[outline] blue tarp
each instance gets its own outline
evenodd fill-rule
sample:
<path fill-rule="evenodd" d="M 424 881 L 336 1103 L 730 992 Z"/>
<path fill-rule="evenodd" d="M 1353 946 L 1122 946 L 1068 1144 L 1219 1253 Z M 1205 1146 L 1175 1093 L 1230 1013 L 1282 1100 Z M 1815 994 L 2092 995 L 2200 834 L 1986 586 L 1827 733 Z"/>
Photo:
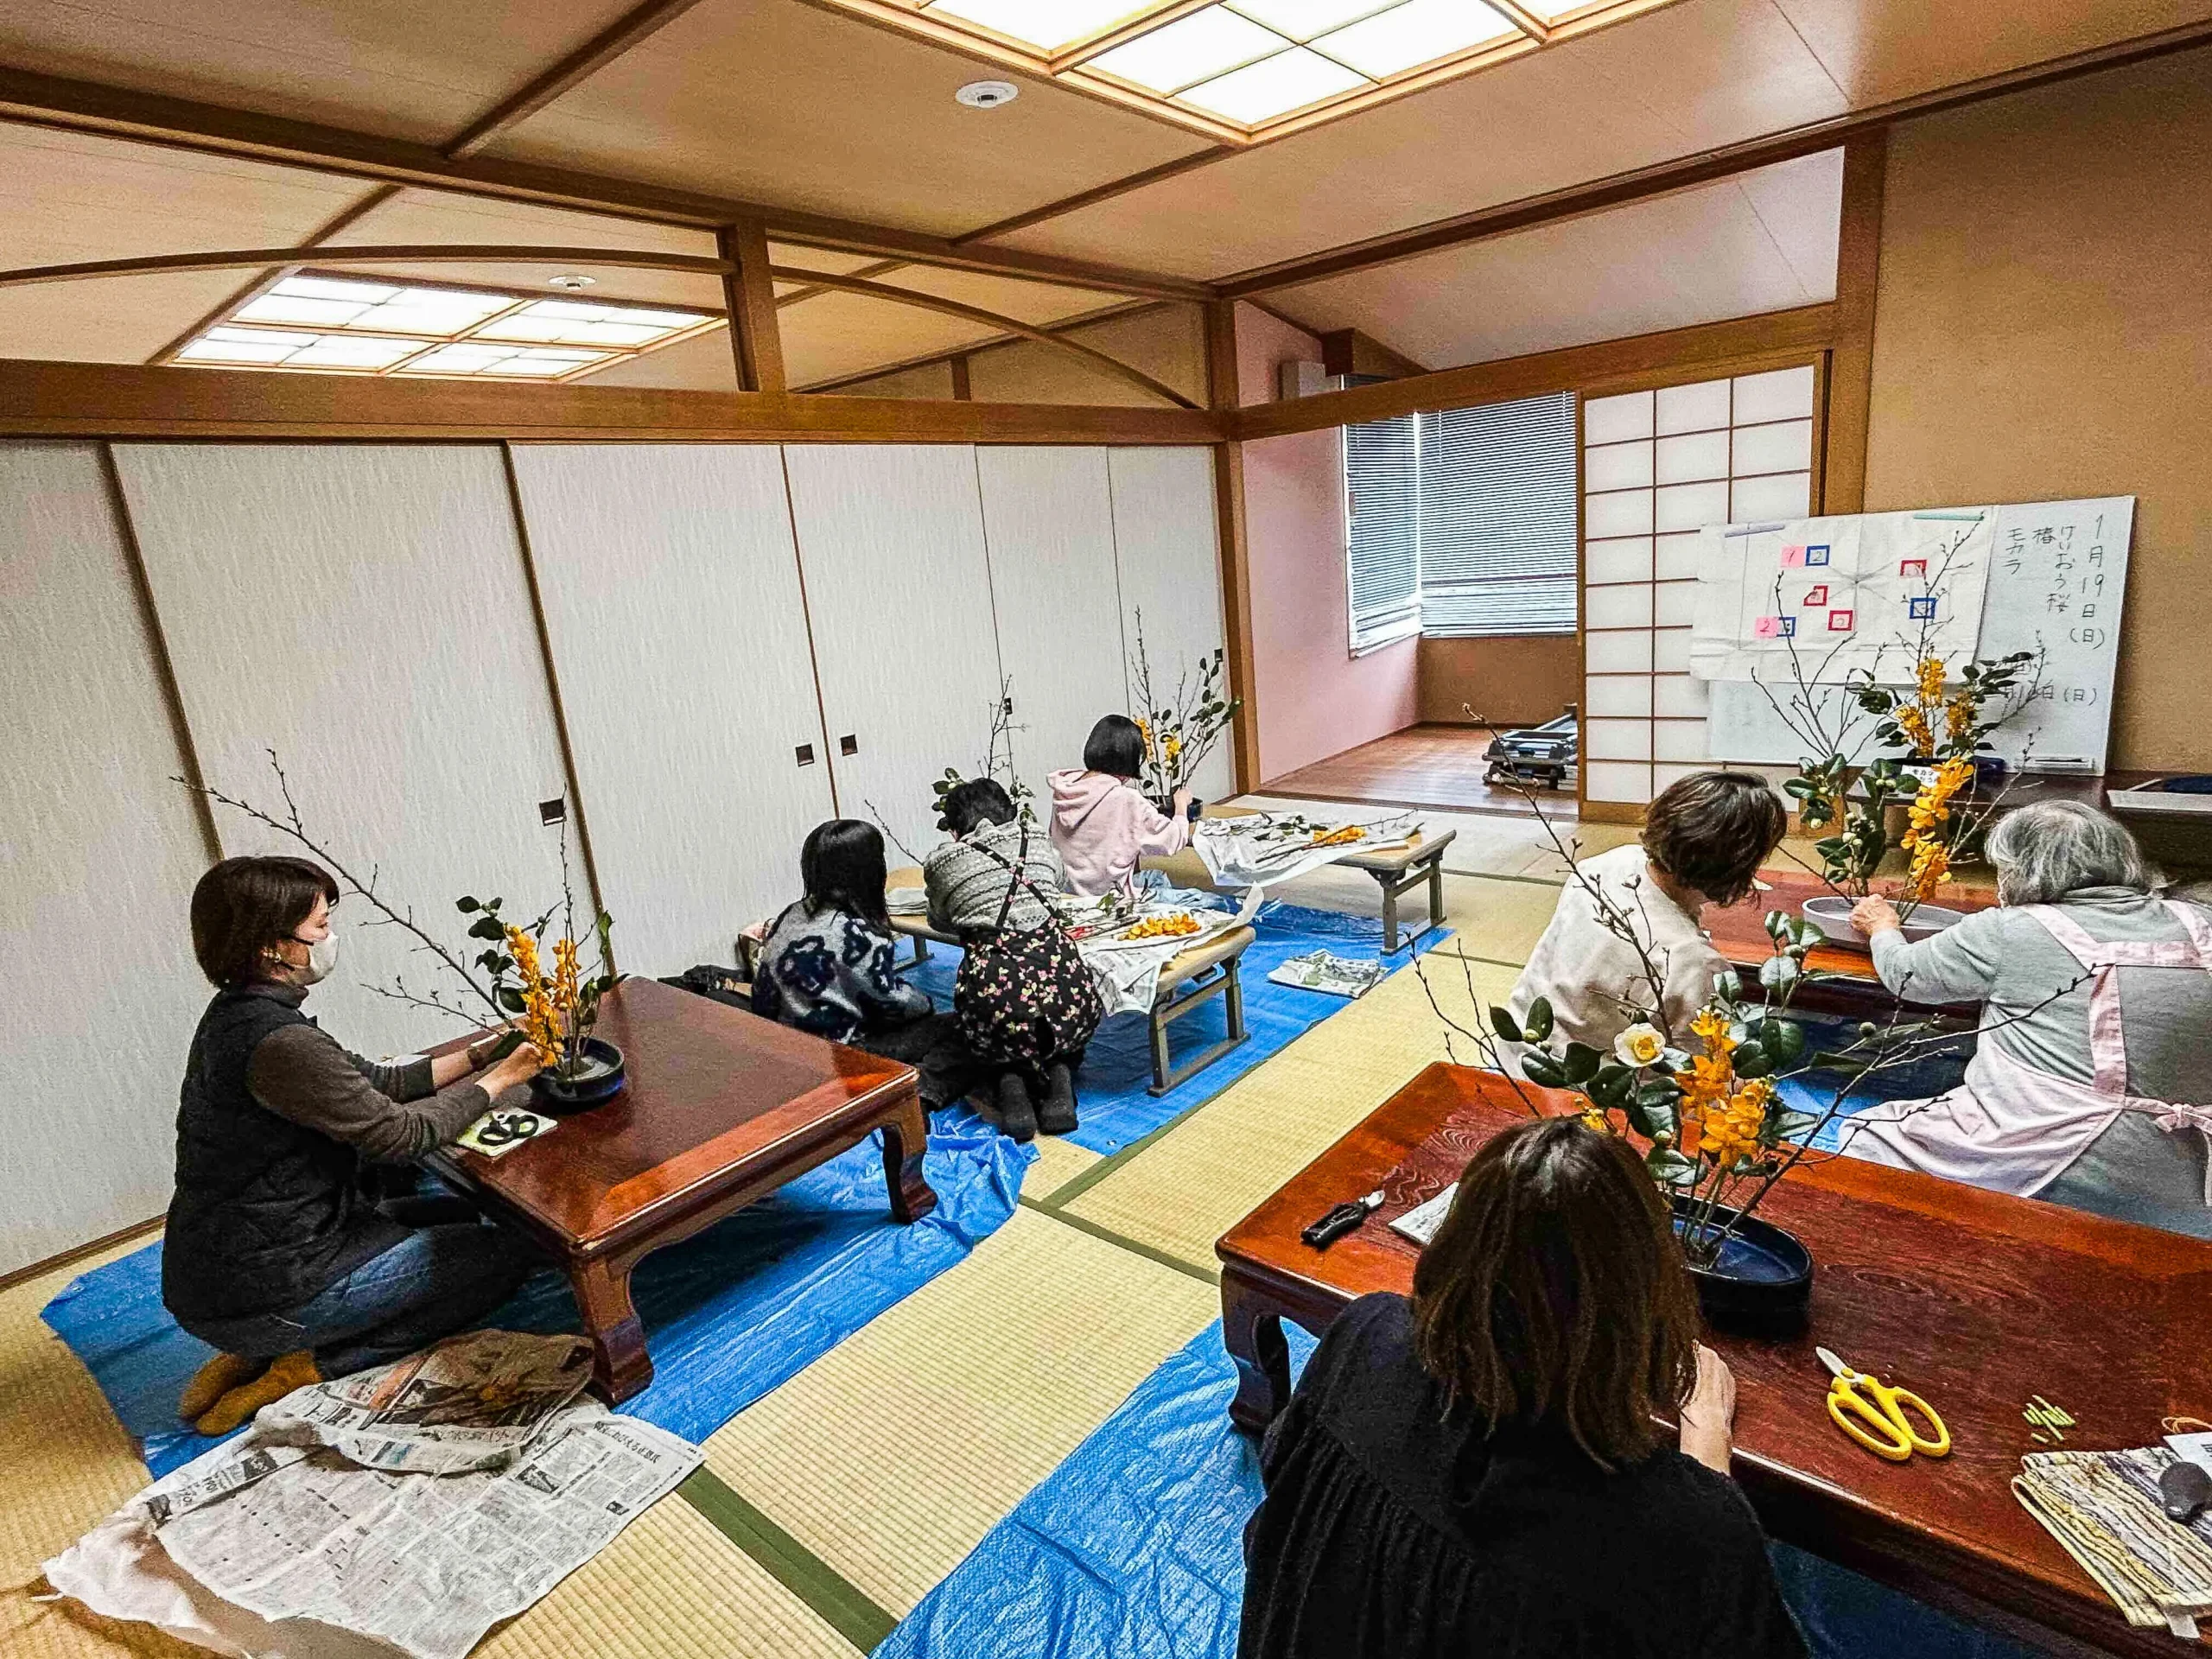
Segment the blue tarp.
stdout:
<path fill-rule="evenodd" d="M 632 1277 L 633 1300 L 645 1325 L 656 1380 L 622 1409 L 695 1441 L 703 1440 L 737 1413 L 966 1254 L 1007 1218 L 1019 1198 L 1022 1170 L 1035 1156 L 964 1110 L 935 1115 L 925 1165 L 938 1207 L 912 1228 L 889 1221 L 880 1137 L 873 1137 L 707 1231 L 647 1257 Z M 174 1407 L 184 1383 L 213 1351 L 175 1325 L 159 1300 L 161 1246 L 156 1243 L 77 1279 L 44 1308 L 46 1321 L 86 1365 L 157 1477 L 214 1444 L 177 1423 Z M 534 1332 L 576 1329 L 575 1311 L 565 1282 L 551 1273 L 538 1274 L 486 1324 Z"/>
<path fill-rule="evenodd" d="M 1234 1659 L 1243 1589 L 1242 1529 L 1262 1497 L 1255 1446 L 1231 1428 L 1226 1413 L 1236 1381 L 1217 1323 L 1167 1360 L 1048 1478 L 1025 1498 L 874 1651 L 874 1659 Z M 2029 1659 L 2023 1649 L 1816 1556 L 1780 1544 L 1771 1548 L 1778 1581 L 1816 1659 Z M 1295 1376 L 1315 1344 L 1301 1330 L 1285 1322 Z"/>
<path fill-rule="evenodd" d="M 1966 1059 L 1973 1052 L 1975 1038 L 1969 1033 L 1938 1045 L 1919 1044 L 1926 1051 L 1907 1063 L 1853 1084 L 1835 1118 L 1814 1137 L 1813 1147 L 1822 1151 L 1835 1151 L 1848 1118 L 1869 1106 L 1885 1101 L 1928 1098 L 1947 1091 L 1961 1083 Z M 1826 1114 L 1845 1079 L 1841 1074 L 1822 1071 L 1782 1081 L 1778 1091 L 1785 1103 L 1797 1110 Z M 1840 1050 L 1855 1039 L 1858 1022 L 1828 1016 L 1797 1015 L 1806 1030 L 1808 1053 Z"/>
<path fill-rule="evenodd" d="M 1402 964 L 1444 937 L 1442 929 L 1429 934 L 1409 951 L 1382 958 L 1379 921 L 1279 902 L 1264 904 L 1255 920 L 1255 938 L 1241 960 L 1248 1041 L 1158 1098 L 1150 1095 L 1151 1069 L 1147 1021 L 1135 1012 L 1112 1016 L 1098 1029 L 1077 1079 L 1081 1126 L 1068 1140 L 1109 1156 L 1212 1096 L 1319 1021 L 1350 1005 L 1343 997 L 1270 982 L 1265 976 L 1286 960 L 1321 948 L 1347 958 Z M 1225 1011 L 1217 997 L 1170 1025 L 1171 1058 L 1179 1059 L 1226 1036 Z M 939 1008 L 950 1008 L 960 952 L 957 947 L 933 946 L 931 959 L 908 973 L 908 982 L 928 992 Z"/>

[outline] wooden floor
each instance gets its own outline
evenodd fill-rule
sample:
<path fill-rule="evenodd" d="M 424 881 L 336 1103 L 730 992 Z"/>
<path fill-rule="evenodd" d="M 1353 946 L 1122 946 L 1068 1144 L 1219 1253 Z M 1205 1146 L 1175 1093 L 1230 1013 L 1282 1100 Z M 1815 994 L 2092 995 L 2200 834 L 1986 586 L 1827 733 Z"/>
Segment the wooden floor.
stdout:
<path fill-rule="evenodd" d="M 1486 784 L 1484 754 L 1491 734 L 1482 728 L 1423 723 L 1359 746 L 1265 783 L 1265 793 L 1323 800 L 1530 815 L 1534 810 L 1520 793 Z M 1578 814 L 1573 774 L 1560 790 L 1536 789 L 1543 817 L 1572 819 Z"/>

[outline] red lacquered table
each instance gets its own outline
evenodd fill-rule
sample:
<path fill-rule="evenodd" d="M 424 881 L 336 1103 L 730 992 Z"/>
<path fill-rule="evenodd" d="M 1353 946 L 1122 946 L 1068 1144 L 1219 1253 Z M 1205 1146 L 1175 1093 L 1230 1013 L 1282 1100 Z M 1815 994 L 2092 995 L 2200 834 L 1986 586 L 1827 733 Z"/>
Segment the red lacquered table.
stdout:
<path fill-rule="evenodd" d="M 2056 1652 L 2171 1656 L 2186 1650 L 2162 1630 L 2135 1630 L 2013 1497 L 2008 1483 L 2033 1443 L 2021 1409 L 2038 1392 L 2076 1416 L 2069 1446 L 2102 1450 L 2156 1444 L 2167 1414 L 2212 1414 L 2212 1244 L 1840 1157 L 1803 1167 L 1777 1185 L 1761 1211 L 1802 1237 L 1817 1262 L 1808 1328 L 1787 1340 L 1710 1336 L 1738 1379 L 1735 1472 L 1771 1534 Z M 1219 1241 L 1225 1342 L 1241 1372 L 1231 1417 L 1245 1429 L 1262 1428 L 1286 1398 L 1289 1378 L 1281 1319 L 1319 1334 L 1355 1298 L 1380 1290 L 1409 1294 L 1419 1249 L 1387 1224 L 1452 1182 L 1476 1147 L 1529 1112 L 1502 1077 L 1434 1064 Z M 1824 1412 L 1827 1374 L 1814 1355 L 1815 1344 L 1932 1402 L 1948 1424 L 1956 1448 L 1948 1459 L 1886 1464 L 1840 1434 Z M 1300 1243 L 1299 1231 L 1338 1202 L 1381 1187 L 1387 1201 L 1359 1230 L 1322 1252 Z M 1530 1089 L 1552 1110 L 1567 1110 L 1572 1096 Z"/>
<path fill-rule="evenodd" d="M 1723 908 L 1708 906 L 1700 918 L 1718 952 L 1740 972 L 1749 994 L 1757 995 L 1757 972 L 1772 954 L 1773 945 L 1764 929 L 1764 917 L 1777 909 L 1795 916 L 1804 900 L 1830 894 L 1834 890 L 1816 876 L 1764 870 L 1759 879 L 1768 885 L 1737 905 Z M 1839 976 L 1834 981 L 1803 987 L 1793 1001 L 1807 1009 L 1859 1015 L 1877 1005 L 1886 1008 L 1892 1001 L 1882 988 L 1866 946 L 1822 944 L 1808 953 L 1805 963 L 1809 971 Z M 1989 890 L 1946 885 L 1931 902 L 1967 913 L 1993 906 L 1996 896 Z M 1878 891 L 1898 887 L 1898 883 L 1878 883 Z"/>
<path fill-rule="evenodd" d="M 631 1396 L 650 1383 L 653 1371 L 628 1287 L 638 1261 L 730 1215 L 882 1128 L 890 1211 L 902 1224 L 926 1216 L 937 1202 L 921 1172 L 928 1127 L 911 1067 L 802 1033 L 741 1010 L 645 978 L 624 979 L 603 998 L 596 1033 L 623 1049 L 628 1086 L 613 1100 L 494 1160 L 460 1147 L 442 1147 L 429 1161 L 493 1214 L 535 1237 L 568 1273 L 594 1354 L 594 1387 L 612 1403 Z"/>

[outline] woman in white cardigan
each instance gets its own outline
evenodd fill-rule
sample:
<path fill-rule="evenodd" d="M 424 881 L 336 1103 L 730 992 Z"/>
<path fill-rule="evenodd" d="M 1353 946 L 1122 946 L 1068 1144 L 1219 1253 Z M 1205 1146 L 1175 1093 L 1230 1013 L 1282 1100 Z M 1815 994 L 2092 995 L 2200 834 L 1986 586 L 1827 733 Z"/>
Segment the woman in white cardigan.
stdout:
<path fill-rule="evenodd" d="M 1852 920 L 1871 940 L 1875 969 L 1887 988 L 1916 1003 L 1982 1002 L 1981 1034 L 1961 1087 L 1929 1100 L 1886 1103 L 1863 1111 L 1843 1126 L 1840 1148 L 1849 1155 L 2201 1236 L 2212 1237 L 2212 912 L 2160 896 L 2130 833 L 2113 818 L 2076 802 L 2031 804 L 1999 820 L 1987 843 L 1998 880 L 1999 905 L 1916 944 L 1904 940 L 1895 908 L 1877 897 L 1861 901 Z"/>

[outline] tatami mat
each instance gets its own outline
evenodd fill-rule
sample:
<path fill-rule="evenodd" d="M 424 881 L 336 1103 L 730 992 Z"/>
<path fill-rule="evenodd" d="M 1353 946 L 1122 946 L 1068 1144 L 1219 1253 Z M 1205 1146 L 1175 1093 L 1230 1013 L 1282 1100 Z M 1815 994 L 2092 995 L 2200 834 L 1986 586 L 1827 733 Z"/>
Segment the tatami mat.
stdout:
<path fill-rule="evenodd" d="M 1023 1174 L 1022 1198 L 1033 1202 L 1042 1202 L 1102 1160 L 1102 1154 L 1055 1135 L 1039 1135 L 1033 1142 L 1039 1155 Z"/>
<path fill-rule="evenodd" d="M 1212 1287 L 1024 1207 L 962 1263 L 931 1282 L 733 1421 L 707 1445 L 714 1473 L 878 1605 L 902 1616 L 1172 1351 L 1219 1314 Z"/>
<path fill-rule="evenodd" d="M 1437 948 L 1491 962 L 1524 963 L 1550 920 L 1562 888 L 1557 885 L 1525 880 L 1465 877 L 1446 879 L 1447 916 L 1455 935 Z"/>
<path fill-rule="evenodd" d="M 1389 980 L 1199 1109 L 1161 1138 L 1142 1147 L 1065 1205 L 1068 1215 L 1207 1271 L 1214 1269 L 1213 1241 L 1366 1116 L 1430 1061 L 1447 1058 L 1446 1027 L 1435 1006 L 1470 1027 L 1481 1019 L 1477 1003 L 1504 1000 L 1518 974 L 1513 968 L 1447 956 L 1440 950 Z M 1479 1053 L 1464 1040 L 1456 1046 L 1462 1062 L 1479 1063 Z"/>

